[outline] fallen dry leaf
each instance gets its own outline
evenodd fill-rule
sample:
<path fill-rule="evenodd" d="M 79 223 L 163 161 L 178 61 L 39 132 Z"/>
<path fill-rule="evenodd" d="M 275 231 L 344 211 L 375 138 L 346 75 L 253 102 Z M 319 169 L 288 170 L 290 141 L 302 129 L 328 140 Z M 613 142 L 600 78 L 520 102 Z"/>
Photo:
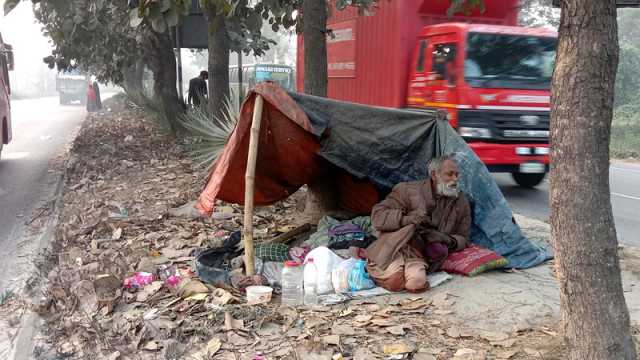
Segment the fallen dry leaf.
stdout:
<path fill-rule="evenodd" d="M 178 288 L 178 295 L 183 298 L 188 297 L 195 294 L 204 293 L 208 293 L 209 289 L 201 282 L 197 280 L 193 280 L 189 281 L 181 282 Z"/>
<path fill-rule="evenodd" d="M 424 299 L 420 298 L 415 298 L 417 299 L 412 299 L 409 301 L 402 303 L 401 304 L 401 309 L 407 311 L 412 311 L 426 308 L 427 306 L 431 305 L 431 301 L 429 300 Z"/>
<path fill-rule="evenodd" d="M 220 349 L 222 345 L 222 341 L 219 338 L 215 337 L 208 341 L 206 345 L 194 353 L 192 353 L 186 358 L 194 360 L 205 360 L 212 359 L 214 356 Z"/>
<path fill-rule="evenodd" d="M 509 335 L 505 333 L 499 332 L 480 332 L 480 337 L 488 341 L 493 342 L 505 341 L 505 340 L 509 339 Z"/>
<path fill-rule="evenodd" d="M 409 353 L 414 351 L 415 349 L 416 348 L 406 343 L 402 342 L 401 343 L 387 344 L 383 345 L 383 349 L 382 350 L 385 355 L 396 355 Z"/>
<path fill-rule="evenodd" d="M 235 332 L 228 332 L 227 334 L 227 338 L 228 342 L 234 345 L 239 346 L 247 345 L 253 342 L 249 339 Z"/>
<path fill-rule="evenodd" d="M 352 326 L 348 325 L 334 325 L 332 328 L 332 334 L 336 335 L 351 336 L 355 335 L 355 332 Z"/>
<path fill-rule="evenodd" d="M 403 336 L 406 334 L 405 329 L 404 331 L 404 326 L 400 325 L 396 326 L 388 327 L 385 329 L 390 333 L 394 335 Z"/>
<path fill-rule="evenodd" d="M 470 330 L 464 329 L 459 328 L 459 327 L 454 326 L 447 329 L 446 330 L 446 334 L 450 337 L 454 338 L 471 337 L 473 336 L 473 334 Z"/>
<path fill-rule="evenodd" d="M 539 356 L 541 355 L 539 351 L 531 348 L 525 348 L 523 349 L 526 354 L 530 356 Z"/>
<path fill-rule="evenodd" d="M 71 292 L 77 297 L 81 310 L 88 315 L 92 315 L 98 311 L 98 301 L 94 285 L 91 281 L 87 280 L 83 280 L 71 286 Z"/>
<path fill-rule="evenodd" d="M 464 360 L 468 359 L 470 360 L 474 358 L 477 353 L 477 351 L 472 349 L 466 348 L 460 348 L 462 349 L 458 349 L 454 355 L 454 359 L 459 360 L 457 359 Z"/>
<path fill-rule="evenodd" d="M 218 352 L 222 345 L 222 341 L 218 338 L 211 338 L 213 339 L 209 340 L 205 348 L 207 355 L 211 357 L 215 355 L 216 352 Z"/>
<path fill-rule="evenodd" d="M 118 228 L 114 230 L 112 234 L 112 240 L 119 240 L 122 236 L 122 228 Z"/>
<path fill-rule="evenodd" d="M 146 343 L 144 347 L 145 350 L 153 351 L 157 351 L 159 348 L 159 344 L 155 341 L 150 341 Z"/>
<path fill-rule="evenodd" d="M 497 360 L 498 359 L 502 360 L 506 360 L 510 359 L 518 353 L 518 351 L 514 350 L 503 350 L 505 351 L 500 351 L 496 353 Z"/>
<path fill-rule="evenodd" d="M 229 303 L 230 303 L 233 298 L 233 295 L 229 292 L 221 288 L 216 288 L 212 293 L 212 303 L 216 305 L 225 305 Z"/>
<path fill-rule="evenodd" d="M 224 330 L 226 331 L 239 329 L 243 329 L 244 327 L 244 321 L 241 319 L 234 319 L 231 313 L 226 311 L 224 315 L 225 317 Z"/>
<path fill-rule="evenodd" d="M 508 340 L 498 341 L 492 341 L 489 343 L 493 346 L 495 346 L 507 348 L 511 347 L 515 344 L 517 340 L 515 339 L 506 339 Z"/>
<path fill-rule="evenodd" d="M 340 336 L 338 335 L 326 335 L 328 336 L 323 336 L 322 339 L 323 343 L 329 345 L 333 345 L 340 346 Z"/>
<path fill-rule="evenodd" d="M 155 281 L 150 284 L 145 286 L 140 290 L 138 292 L 136 297 L 136 301 L 139 302 L 145 302 L 154 295 L 162 288 L 163 284 L 161 281 Z"/>
<path fill-rule="evenodd" d="M 369 322 L 373 317 L 372 315 L 357 315 L 353 320 L 356 322 L 361 322 L 361 323 L 365 322 Z"/>
<path fill-rule="evenodd" d="M 339 317 L 345 317 L 350 315 L 353 314 L 354 311 L 353 308 L 349 307 L 349 308 L 343 310 L 339 313 Z"/>
<path fill-rule="evenodd" d="M 386 318 L 375 318 L 371 320 L 371 323 L 376 326 L 383 327 L 394 326 L 396 323 L 397 322 L 392 319 Z"/>

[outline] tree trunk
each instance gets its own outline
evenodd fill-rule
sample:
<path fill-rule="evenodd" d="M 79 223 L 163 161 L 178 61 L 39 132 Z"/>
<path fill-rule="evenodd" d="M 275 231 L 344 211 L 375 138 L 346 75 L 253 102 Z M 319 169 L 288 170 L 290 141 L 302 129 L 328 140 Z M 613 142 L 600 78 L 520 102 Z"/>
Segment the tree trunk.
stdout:
<path fill-rule="evenodd" d="M 177 86 L 176 59 L 173 49 L 174 45 L 171 40 L 171 38 L 167 32 L 161 34 L 148 30 L 145 51 L 146 62 L 149 66 L 154 76 L 153 89 L 156 100 L 157 111 L 164 117 L 172 131 L 177 131 L 177 118 L 184 110 L 177 94 Z"/>
<path fill-rule="evenodd" d="M 325 97 L 327 96 L 327 84 L 328 80 L 326 39 L 327 3 L 325 0 L 305 0 L 302 5 L 303 19 L 304 53 L 304 92 L 308 94 Z"/>
<path fill-rule="evenodd" d="M 610 200 L 609 173 L 609 146 L 615 78 L 618 59 L 618 47 L 615 0 L 563 0 L 557 59 L 552 86 L 551 138 L 552 160 L 550 180 L 551 223 L 557 262 L 557 275 L 559 283 L 564 334 L 571 360 L 637 359 L 630 331 L 629 316 L 623 293 L 617 249 L 617 241 Z"/>
<path fill-rule="evenodd" d="M 139 59 L 129 67 L 123 71 L 123 76 L 124 80 L 122 85 L 129 98 L 131 98 L 137 105 L 143 106 L 145 102 L 144 99 L 143 83 L 144 65 L 143 61 Z"/>
<path fill-rule="evenodd" d="M 327 97 L 327 92 L 328 75 L 327 68 L 326 25 L 328 13 L 326 0 L 304 0 L 302 5 L 304 46 L 304 92 L 316 96 Z M 305 201 L 303 217 L 305 221 L 316 223 L 328 212 L 337 206 L 337 195 L 335 189 L 335 183 L 329 174 L 308 185 L 308 191 Z"/>
<path fill-rule="evenodd" d="M 230 40 L 227 33 L 224 15 L 216 15 L 216 8 L 212 6 L 207 10 L 208 28 L 209 78 L 209 105 L 214 121 L 220 117 L 225 115 L 225 102 L 229 97 L 229 68 Z"/>

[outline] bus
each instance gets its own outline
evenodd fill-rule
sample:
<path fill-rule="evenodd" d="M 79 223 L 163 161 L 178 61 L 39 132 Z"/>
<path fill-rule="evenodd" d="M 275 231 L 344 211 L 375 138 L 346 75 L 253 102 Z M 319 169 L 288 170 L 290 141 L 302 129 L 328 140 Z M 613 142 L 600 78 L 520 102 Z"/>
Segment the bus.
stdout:
<path fill-rule="evenodd" d="M 11 94 L 9 78 L 9 71 L 13 70 L 14 66 L 14 59 L 11 45 L 4 43 L 0 33 L 0 154 L 3 146 L 11 141 L 12 136 L 11 127 L 11 117 L 10 94 Z"/>
<path fill-rule="evenodd" d="M 247 91 L 255 86 L 259 83 L 266 81 L 271 81 L 277 83 L 286 91 L 295 91 L 294 68 L 290 66 L 279 64 L 250 64 L 242 66 L 242 87 L 240 87 L 239 80 L 239 66 L 231 66 L 229 69 L 229 79 L 232 102 L 237 108 L 238 94 L 241 93 L 243 98 Z"/>

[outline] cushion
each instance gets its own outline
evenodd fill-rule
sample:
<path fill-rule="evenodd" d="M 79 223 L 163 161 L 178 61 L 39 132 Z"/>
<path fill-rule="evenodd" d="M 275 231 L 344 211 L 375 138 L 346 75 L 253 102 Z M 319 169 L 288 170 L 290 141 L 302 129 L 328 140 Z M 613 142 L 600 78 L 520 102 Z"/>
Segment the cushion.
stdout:
<path fill-rule="evenodd" d="M 479 247 L 480 246 L 473 245 L 457 252 L 451 253 L 442 265 L 442 270 L 451 273 L 459 274 L 472 277 L 486 271 L 504 267 L 508 265 L 508 260 L 491 250 Z"/>

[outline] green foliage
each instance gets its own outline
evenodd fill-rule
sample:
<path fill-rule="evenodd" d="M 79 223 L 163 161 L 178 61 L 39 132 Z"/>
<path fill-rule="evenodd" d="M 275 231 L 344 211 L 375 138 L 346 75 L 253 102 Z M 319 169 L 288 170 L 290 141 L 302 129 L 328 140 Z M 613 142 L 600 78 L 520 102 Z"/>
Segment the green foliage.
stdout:
<path fill-rule="evenodd" d="M 621 43 L 620 48 L 619 61 L 615 87 L 615 105 L 620 106 L 628 104 L 633 101 L 638 101 L 638 97 L 640 93 L 640 49 L 635 46 L 628 43 Z"/>
<path fill-rule="evenodd" d="M 553 8 L 552 4 L 552 0 L 521 0 L 521 7 L 519 17 L 519 23 L 524 26 L 535 27 L 539 27 L 546 26 L 556 28 L 559 26 L 560 14 L 560 9 Z"/>
<path fill-rule="evenodd" d="M 248 54 L 252 52 L 259 57 L 274 42 L 262 36 L 260 29 L 264 20 L 270 18 L 270 13 L 260 2 L 255 6 L 248 0 L 200 0 L 200 6 L 208 13 L 210 9 L 216 16 L 208 21 L 225 21 L 228 37 L 230 41 L 230 51 L 243 51 Z M 183 21 L 183 17 L 189 14 L 191 0 L 164 0 L 160 1 L 142 1 L 134 8 L 130 10 L 129 18 L 131 26 L 135 28 L 148 21 L 155 32 L 165 32 L 170 27 L 175 26 Z M 276 6 L 271 9 L 271 14 L 275 14 L 280 8 Z M 277 5 L 279 1 L 272 2 Z"/>
<path fill-rule="evenodd" d="M 640 158 L 640 95 L 636 95 L 636 97 L 630 100 L 627 104 L 615 107 L 611 133 L 611 143 L 610 148 L 612 157 L 619 158 L 624 158 L 629 157 Z"/>
<path fill-rule="evenodd" d="M 0 305 L 4 305 L 8 300 L 15 296 L 15 294 L 12 290 L 8 289 L 6 290 L 0 294 Z"/>
<path fill-rule="evenodd" d="M 211 121 L 212 115 L 209 111 L 207 106 L 197 107 L 180 116 L 180 124 L 188 131 L 187 140 L 187 148 L 190 155 L 198 165 L 210 169 L 223 150 L 229 137 L 233 131 L 236 125 L 240 115 L 239 110 L 233 106 L 229 97 L 224 100 L 225 110 L 222 115 L 217 118 L 215 122 Z"/>
<path fill-rule="evenodd" d="M 448 15 L 451 16 L 458 13 L 468 14 L 475 9 L 479 8 L 482 13 L 485 9 L 484 0 L 450 0 L 450 6 L 447 12 Z"/>
<path fill-rule="evenodd" d="M 55 65 L 60 70 L 77 67 L 93 74 L 101 81 L 117 83 L 123 83 L 123 70 L 133 64 L 139 54 L 139 48 L 140 32 L 128 26 L 128 11 L 125 1 L 86 0 L 63 1 L 59 0 L 43 0 L 33 6 L 36 19 L 43 25 L 43 31 L 45 35 L 51 38 L 54 48 L 51 56 L 44 59 L 52 69 Z"/>

